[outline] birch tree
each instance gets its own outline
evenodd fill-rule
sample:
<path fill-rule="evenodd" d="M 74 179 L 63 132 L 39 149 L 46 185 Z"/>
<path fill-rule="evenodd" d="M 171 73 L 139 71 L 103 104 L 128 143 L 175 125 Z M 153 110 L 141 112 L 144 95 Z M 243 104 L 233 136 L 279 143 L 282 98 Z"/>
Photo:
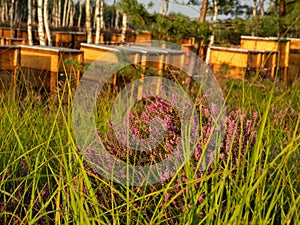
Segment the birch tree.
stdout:
<path fill-rule="evenodd" d="M 166 16 L 168 11 L 169 5 L 169 0 L 162 0 L 161 3 L 160 10 L 160 14 L 163 14 L 161 15 Z"/>
<path fill-rule="evenodd" d="M 265 0 L 260 0 L 259 2 L 259 6 L 260 16 L 264 16 L 264 6 Z"/>
<path fill-rule="evenodd" d="M 116 9 L 115 25 L 115 27 L 116 30 L 120 29 L 119 25 L 120 17 L 120 10 L 118 9 Z"/>
<path fill-rule="evenodd" d="M 65 0 L 64 5 L 63 11 L 63 15 L 62 26 L 65 27 L 66 25 L 67 10 L 68 0 Z"/>
<path fill-rule="evenodd" d="M 127 14 L 125 11 L 123 14 L 122 21 L 121 36 L 121 42 L 126 42 L 126 33 L 128 25 L 128 19 Z"/>
<path fill-rule="evenodd" d="M 46 32 L 48 39 L 48 45 L 51 46 L 52 46 L 52 39 L 51 32 L 49 27 L 49 23 L 48 19 L 49 15 L 48 10 L 48 0 L 44 0 L 44 24 Z"/>
<path fill-rule="evenodd" d="M 100 27 L 101 29 L 105 28 L 104 15 L 104 1 L 102 0 L 100 0 Z"/>
<path fill-rule="evenodd" d="M 87 43 L 90 44 L 92 43 L 92 34 L 91 19 L 91 2 L 90 0 L 86 0 L 86 25 L 87 39 Z"/>
<path fill-rule="evenodd" d="M 28 9 L 27 24 L 28 39 L 28 43 L 31 47 L 33 45 L 32 32 L 32 1 L 30 0 L 28 0 L 28 7 L 27 5 Z"/>
<path fill-rule="evenodd" d="M 10 22 L 11 36 L 12 38 L 14 36 L 12 28 L 13 24 L 13 19 L 14 15 L 13 17 L 14 13 L 14 0 L 12 0 L 10 10 Z"/>
<path fill-rule="evenodd" d="M 1 15 L 0 18 L 1 16 L 1 21 L 4 22 L 5 22 L 5 0 L 1 0 L 1 13 L 0 11 Z"/>
<path fill-rule="evenodd" d="M 253 18 L 256 18 L 257 16 L 257 0 L 253 0 Z"/>
<path fill-rule="evenodd" d="M 95 44 L 99 44 L 100 42 L 100 33 L 101 27 L 100 22 L 101 24 L 100 19 L 100 0 L 96 0 L 95 14 L 96 20 L 96 31 Z"/>
<path fill-rule="evenodd" d="M 62 21 L 61 20 L 61 2 L 62 4 L 61 0 L 58 0 L 58 9 L 57 16 L 58 26 L 61 26 L 62 22 L 61 24 Z"/>
<path fill-rule="evenodd" d="M 213 3 L 213 16 L 212 20 L 213 26 L 213 28 L 217 19 L 218 13 L 218 0 L 214 0 Z M 210 39 L 209 45 L 208 47 L 206 59 L 206 63 L 209 63 L 210 57 L 210 47 L 214 44 L 214 40 L 215 36 L 214 35 L 214 31 L 213 31 L 211 36 Z"/>
<path fill-rule="evenodd" d="M 38 0 L 38 11 L 37 9 L 38 17 L 38 29 L 39 41 L 40 45 L 44 46 L 46 45 L 45 42 L 44 26 L 43 15 L 43 0 Z"/>
<path fill-rule="evenodd" d="M 70 14 L 69 19 L 69 26 L 72 27 L 73 27 L 74 23 L 74 18 L 76 11 L 75 5 L 74 5 L 72 1 L 71 0 L 71 5 L 72 5 Z"/>
<path fill-rule="evenodd" d="M 82 5 L 81 1 L 77 2 L 79 3 L 79 14 L 77 27 L 80 28 L 81 26 L 82 11 Z"/>

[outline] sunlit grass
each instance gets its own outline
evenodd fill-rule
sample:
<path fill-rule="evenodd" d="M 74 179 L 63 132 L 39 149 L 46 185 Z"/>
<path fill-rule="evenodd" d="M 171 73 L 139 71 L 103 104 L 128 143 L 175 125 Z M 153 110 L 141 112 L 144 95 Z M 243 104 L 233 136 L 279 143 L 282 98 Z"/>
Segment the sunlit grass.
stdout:
<path fill-rule="evenodd" d="M 220 160 L 221 156 L 218 156 L 213 165 L 202 173 L 194 170 L 194 161 L 189 162 L 171 178 L 160 184 L 138 187 L 115 183 L 96 174 L 88 165 L 81 155 L 73 137 L 71 122 L 72 100 L 70 86 L 66 85 L 60 92 L 67 92 L 67 100 L 58 98 L 53 104 L 36 100 L 34 94 L 14 99 L 1 96 L 0 105 L 0 224 L 7 224 L 296 224 L 300 224 L 300 167 L 298 163 L 300 159 L 300 128 L 299 103 L 300 85 L 296 84 L 290 87 L 285 87 L 277 83 L 257 81 L 249 83 L 228 81 L 222 84 L 229 113 L 238 110 L 242 112 L 247 111 L 246 119 L 250 120 L 257 111 L 258 117 L 255 125 L 256 136 L 254 145 L 247 144 L 243 156 L 240 144 L 243 140 L 243 132 L 237 132 L 245 127 L 245 123 L 236 123 L 234 128 L 236 136 L 230 146 L 230 150 L 224 160 Z M 106 122 L 109 118 L 110 100 L 107 96 L 98 102 L 99 115 L 104 117 L 97 125 L 99 129 L 108 129 Z M 238 149 L 237 156 L 232 149 Z"/>

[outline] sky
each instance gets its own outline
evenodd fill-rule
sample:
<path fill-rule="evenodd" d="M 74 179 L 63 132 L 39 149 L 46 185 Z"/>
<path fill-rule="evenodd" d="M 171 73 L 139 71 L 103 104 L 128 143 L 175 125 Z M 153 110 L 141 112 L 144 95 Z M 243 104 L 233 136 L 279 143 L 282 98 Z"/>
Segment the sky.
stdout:
<path fill-rule="evenodd" d="M 185 6 L 177 4 L 174 4 L 174 0 L 170 0 L 170 3 L 168 12 L 179 12 L 191 18 L 198 18 L 200 14 L 200 6 Z M 147 2 L 148 3 L 151 1 L 155 4 L 154 5 L 152 8 L 148 9 L 147 10 L 152 13 L 153 12 L 159 12 L 160 10 L 160 8 L 161 0 L 142 0 L 138 0 L 138 2 L 142 3 L 147 6 Z M 241 2 L 248 4 L 251 6 L 253 5 L 253 1 L 251 0 L 241 0 Z M 113 0 L 104 0 L 104 2 L 110 5 L 113 3 Z M 264 7 L 266 10 L 269 4 L 269 0 L 266 0 L 264 6 Z M 177 0 L 177 2 L 182 2 L 186 3 L 189 1 L 187 0 Z"/>

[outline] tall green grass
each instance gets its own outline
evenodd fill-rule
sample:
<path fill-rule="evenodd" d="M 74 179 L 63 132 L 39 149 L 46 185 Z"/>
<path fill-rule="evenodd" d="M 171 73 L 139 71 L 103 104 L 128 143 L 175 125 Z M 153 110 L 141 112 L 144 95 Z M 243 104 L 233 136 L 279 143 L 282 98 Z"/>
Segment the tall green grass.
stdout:
<path fill-rule="evenodd" d="M 67 93 L 67 101 L 60 98 L 53 103 L 37 101 L 34 95 L 29 95 L 25 98 L 12 99 L 1 95 L 0 103 L 0 224 L 7 224 L 296 224 L 300 224 L 300 142 L 300 107 L 299 103 L 300 85 L 296 84 L 288 88 L 276 83 L 256 81 L 252 82 L 228 81 L 222 84 L 229 112 L 235 110 L 246 111 L 250 116 L 257 111 L 256 136 L 255 145 L 247 147 L 246 153 L 236 162 L 231 150 L 225 161 L 216 159 L 213 166 L 198 176 L 192 161 L 187 164 L 170 179 L 161 184 L 142 187 L 135 187 L 114 183 L 96 174 L 88 165 L 79 152 L 72 134 L 71 117 L 72 105 L 71 88 L 67 84 L 61 91 Z M 100 101 L 98 108 L 109 109 L 109 101 Z M 237 123 L 235 130 L 243 129 L 243 123 Z M 235 140 L 242 140 L 243 136 L 237 136 Z M 98 127 L 107 127 L 104 123 Z M 235 147 L 236 143 L 232 143 L 231 148 Z"/>

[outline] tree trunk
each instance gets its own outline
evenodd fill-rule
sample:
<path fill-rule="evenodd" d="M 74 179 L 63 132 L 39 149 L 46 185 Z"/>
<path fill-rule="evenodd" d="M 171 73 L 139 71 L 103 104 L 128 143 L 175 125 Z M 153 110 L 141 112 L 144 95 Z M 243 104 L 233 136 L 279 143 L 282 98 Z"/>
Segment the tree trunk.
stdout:
<path fill-rule="evenodd" d="M 161 1 L 160 10 L 160 14 L 163 14 L 161 15 L 166 16 L 168 11 L 169 5 L 169 0 L 163 0 Z"/>
<path fill-rule="evenodd" d="M 160 9 L 160 14 L 162 15 L 164 11 L 164 8 L 165 0 L 161 0 Z"/>
<path fill-rule="evenodd" d="M 115 24 L 115 28 L 117 31 L 120 27 L 119 26 L 120 16 L 120 12 L 117 8 L 116 13 Z"/>
<path fill-rule="evenodd" d="M 1 0 L 1 22 L 3 22 L 4 24 L 5 20 L 5 0 Z"/>
<path fill-rule="evenodd" d="M 101 29 L 105 28 L 104 15 L 104 4 L 103 0 L 100 0 L 100 27 Z"/>
<path fill-rule="evenodd" d="M 168 11 L 169 5 L 169 0 L 165 0 L 165 6 L 163 14 L 163 16 L 166 16 Z"/>
<path fill-rule="evenodd" d="M 218 0 L 214 0 L 213 5 L 213 21 L 212 19 L 213 26 L 213 30 L 215 27 L 215 23 L 217 19 L 218 13 Z M 211 35 L 210 40 L 207 52 L 206 59 L 206 63 L 208 64 L 210 60 L 210 48 L 214 43 L 214 30 Z"/>
<path fill-rule="evenodd" d="M 257 0 L 253 0 L 253 17 L 256 18 L 257 14 Z"/>
<path fill-rule="evenodd" d="M 82 11 L 82 5 L 81 1 L 78 1 L 79 7 L 79 14 L 78 21 L 78 25 L 77 25 L 79 29 L 81 27 L 81 23 Z"/>
<path fill-rule="evenodd" d="M 51 14 L 52 18 L 52 26 L 57 27 L 57 19 L 56 15 L 57 9 L 57 2 L 55 1 L 54 0 Z"/>
<path fill-rule="evenodd" d="M 49 18 L 48 7 L 48 0 L 44 0 L 44 23 L 46 32 L 48 39 L 48 45 L 51 46 L 52 46 L 52 41 L 51 32 L 49 27 L 48 16 Z"/>
<path fill-rule="evenodd" d="M 66 23 L 65 21 L 66 26 L 70 26 L 69 21 L 70 23 L 69 19 L 70 21 L 70 16 L 72 12 L 72 0 L 68 0 L 67 14 L 66 19 Z"/>
<path fill-rule="evenodd" d="M 14 10 L 14 21 L 13 19 L 14 23 L 15 23 L 19 21 L 20 21 L 20 17 L 18 9 L 18 0 L 16 0 Z"/>
<path fill-rule="evenodd" d="M 128 18 L 126 13 L 123 13 L 122 26 L 121 38 L 121 42 L 125 43 L 126 41 L 126 34 L 127 28 Z"/>
<path fill-rule="evenodd" d="M 72 4 L 70 16 L 69 21 L 69 26 L 72 27 L 74 26 L 74 16 L 76 12 L 76 9 L 74 4 Z"/>
<path fill-rule="evenodd" d="M 37 9 L 37 4 L 36 0 L 32 0 L 32 23 L 33 25 L 36 21 Z"/>
<path fill-rule="evenodd" d="M 86 25 L 87 39 L 87 43 L 90 44 L 92 43 L 92 34 L 91 19 L 91 6 L 90 8 L 91 3 L 90 0 L 86 0 Z"/>
<path fill-rule="evenodd" d="M 58 0 L 58 12 L 57 16 L 58 26 L 60 27 L 62 23 L 61 18 L 61 2 L 62 4 L 61 0 Z"/>
<path fill-rule="evenodd" d="M 12 0 L 10 10 L 10 25 L 11 33 L 11 37 L 14 37 L 13 30 L 12 28 L 13 24 L 14 10 L 14 0 Z"/>
<path fill-rule="evenodd" d="M 100 42 L 100 31 L 101 27 L 100 22 L 100 0 L 96 0 L 95 16 L 96 18 L 96 31 L 95 44 L 99 44 Z"/>
<path fill-rule="evenodd" d="M 68 0 L 65 0 L 64 5 L 63 17 L 62 26 L 65 27 L 66 26 L 66 22 L 67 10 Z"/>
<path fill-rule="evenodd" d="M 8 21 L 9 16 L 9 12 L 7 0 L 6 2 L 5 0 L 4 5 L 5 10 L 4 10 L 5 12 L 5 16 L 6 20 L 4 21 L 8 22 L 9 20 Z"/>
<path fill-rule="evenodd" d="M 33 45 L 32 30 L 32 1 L 30 0 L 28 0 L 28 12 L 27 25 L 28 39 L 28 43 L 31 47 Z"/>
<path fill-rule="evenodd" d="M 206 17 L 208 6 L 208 0 L 203 0 L 202 4 L 201 9 L 199 20 L 200 23 L 202 23 L 206 21 Z"/>
<path fill-rule="evenodd" d="M 260 16 L 264 16 L 264 6 L 265 0 L 260 0 Z"/>
<path fill-rule="evenodd" d="M 45 39 L 44 30 L 43 13 L 43 0 L 38 0 L 38 29 L 39 39 L 40 45 L 45 46 Z"/>
<path fill-rule="evenodd" d="M 279 38 L 284 36 L 285 31 L 284 27 L 282 23 L 282 17 L 284 17 L 286 13 L 286 4 L 285 0 L 280 0 L 279 11 L 279 21 L 278 34 Z"/>

